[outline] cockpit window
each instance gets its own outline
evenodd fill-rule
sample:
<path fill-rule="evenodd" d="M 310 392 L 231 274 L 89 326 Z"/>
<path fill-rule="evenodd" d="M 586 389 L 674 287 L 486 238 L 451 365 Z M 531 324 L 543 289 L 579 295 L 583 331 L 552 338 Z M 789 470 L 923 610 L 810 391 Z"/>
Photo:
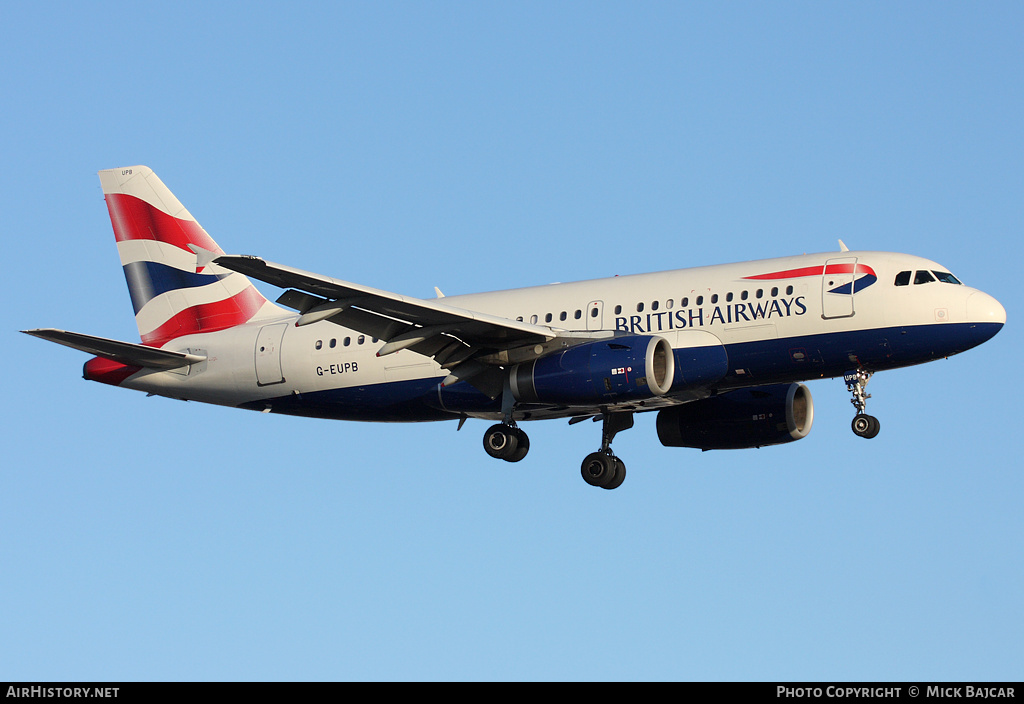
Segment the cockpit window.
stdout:
<path fill-rule="evenodd" d="M 954 276 L 951 273 L 938 271 L 934 271 L 932 272 L 935 276 L 940 282 L 958 285 L 962 285 L 962 283 Z"/>
<path fill-rule="evenodd" d="M 898 273 L 895 279 L 894 286 L 905 286 L 909 285 L 912 271 L 903 271 Z"/>
<path fill-rule="evenodd" d="M 935 278 L 927 271 L 921 270 L 916 272 L 914 281 L 914 285 L 930 283 L 935 281 Z"/>

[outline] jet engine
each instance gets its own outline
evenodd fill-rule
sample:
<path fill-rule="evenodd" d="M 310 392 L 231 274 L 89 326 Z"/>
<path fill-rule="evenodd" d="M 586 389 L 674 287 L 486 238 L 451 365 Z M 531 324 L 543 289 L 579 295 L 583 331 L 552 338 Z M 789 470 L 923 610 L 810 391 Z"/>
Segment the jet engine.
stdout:
<path fill-rule="evenodd" d="M 809 389 L 802 384 L 795 383 L 746 388 L 659 411 L 657 418 L 657 430 L 660 443 L 670 447 L 690 447 L 704 450 L 721 449 L 742 449 L 786 443 L 803 438 L 810 432 L 813 420 L 813 401 Z"/>
<path fill-rule="evenodd" d="M 647 399 L 665 394 L 673 384 L 675 367 L 672 347 L 666 339 L 656 336 L 622 336 L 578 345 L 548 356 L 513 366 L 510 377 L 511 390 L 516 400 L 529 403 L 582 404 Z"/>

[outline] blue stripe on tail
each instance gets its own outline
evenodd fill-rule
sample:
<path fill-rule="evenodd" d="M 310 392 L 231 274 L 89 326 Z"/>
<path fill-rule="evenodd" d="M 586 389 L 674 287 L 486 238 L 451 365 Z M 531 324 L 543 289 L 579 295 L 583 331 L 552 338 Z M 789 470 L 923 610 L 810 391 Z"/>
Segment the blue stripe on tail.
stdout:
<path fill-rule="evenodd" d="M 137 315 L 143 306 L 155 297 L 173 290 L 204 286 L 223 279 L 231 274 L 199 274 L 182 270 L 155 262 L 141 261 L 129 263 L 123 267 L 134 310 Z"/>

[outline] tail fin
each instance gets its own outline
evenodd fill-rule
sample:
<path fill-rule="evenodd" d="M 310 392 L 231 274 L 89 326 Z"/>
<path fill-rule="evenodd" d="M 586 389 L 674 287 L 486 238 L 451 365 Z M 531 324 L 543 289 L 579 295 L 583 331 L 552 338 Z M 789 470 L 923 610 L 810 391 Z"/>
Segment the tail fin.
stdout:
<path fill-rule="evenodd" d="M 216 266 L 201 266 L 191 246 L 220 254 L 224 252 L 148 166 L 134 166 L 100 171 L 99 175 L 142 340 L 144 344 L 158 347 L 177 337 L 198 332 L 211 332 L 237 326 L 255 318 L 269 317 L 286 313 L 262 296 L 245 276 Z"/>

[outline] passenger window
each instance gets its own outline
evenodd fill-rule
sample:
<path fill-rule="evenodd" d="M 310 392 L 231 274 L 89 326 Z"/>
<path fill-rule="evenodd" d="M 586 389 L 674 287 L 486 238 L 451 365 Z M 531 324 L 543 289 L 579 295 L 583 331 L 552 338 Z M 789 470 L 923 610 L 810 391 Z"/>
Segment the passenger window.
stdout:
<path fill-rule="evenodd" d="M 748 299 L 748 291 L 745 290 L 741 292 L 741 300 L 745 300 L 744 301 Z"/>
<path fill-rule="evenodd" d="M 329 347 L 333 349 L 334 348 L 336 347 L 337 341 L 336 339 L 332 338 L 329 343 Z"/>
<path fill-rule="evenodd" d="M 566 312 L 562 310 L 559 317 L 560 321 L 565 321 L 568 317 Z"/>
<path fill-rule="evenodd" d="M 681 299 L 681 307 L 686 307 L 689 305 L 688 301 L 688 297 L 685 297 Z"/>
<path fill-rule="evenodd" d="M 365 340 L 365 336 L 364 335 L 360 335 L 357 340 L 357 343 L 360 345 L 364 344 Z"/>
<path fill-rule="evenodd" d="M 789 285 L 791 286 L 787 286 L 786 293 L 786 295 L 792 295 L 794 291 L 794 290 L 793 286 Z"/>
<path fill-rule="evenodd" d="M 761 299 L 763 296 L 763 291 L 762 289 L 758 289 L 755 294 L 757 299 Z"/>
<path fill-rule="evenodd" d="M 914 285 L 930 283 L 935 281 L 934 277 L 927 271 L 917 271 L 915 275 Z"/>
<path fill-rule="evenodd" d="M 773 297 L 777 297 L 778 295 L 779 290 L 776 286 L 771 289 L 771 296 Z"/>
<path fill-rule="evenodd" d="M 713 294 L 711 297 L 711 303 L 713 304 L 717 304 L 718 300 L 718 294 Z"/>
<path fill-rule="evenodd" d="M 351 338 L 349 337 L 345 337 L 343 341 L 343 346 L 349 346 L 351 343 Z"/>
<path fill-rule="evenodd" d="M 622 306 L 620 305 L 616 305 L 614 310 L 615 314 L 616 315 L 617 315 L 621 314 L 622 310 Z"/>
<path fill-rule="evenodd" d="M 547 313 L 545 316 L 545 322 L 549 323 L 551 322 L 553 317 L 551 313 Z"/>
<path fill-rule="evenodd" d="M 905 286 L 909 285 L 910 281 L 911 273 L 910 271 L 902 271 L 897 274 L 895 279 L 894 286 Z"/>
<path fill-rule="evenodd" d="M 698 296 L 696 299 L 696 305 L 699 306 L 703 305 L 703 296 Z"/>
<path fill-rule="evenodd" d="M 668 309 L 672 309 L 674 304 L 673 299 L 668 299 L 666 303 L 666 308 Z"/>
<path fill-rule="evenodd" d="M 659 307 L 659 303 L 658 301 L 654 301 L 653 303 L 652 301 L 651 307 L 653 311 L 657 311 Z"/>
<path fill-rule="evenodd" d="M 318 350 L 322 349 L 323 344 L 321 340 L 317 340 L 315 344 L 315 349 Z"/>
<path fill-rule="evenodd" d="M 578 320 L 581 319 L 582 315 L 582 311 L 578 309 L 577 309 L 574 314 L 574 318 Z M 619 308 L 621 307 L 617 307 L 617 309 Z"/>
<path fill-rule="evenodd" d="M 641 302 L 637 304 L 636 308 L 637 312 L 642 312 L 644 309 L 644 304 L 645 303 Z"/>
<path fill-rule="evenodd" d="M 590 314 L 591 318 L 595 318 L 597 317 L 599 313 L 599 308 L 595 307 L 591 309 Z"/>

